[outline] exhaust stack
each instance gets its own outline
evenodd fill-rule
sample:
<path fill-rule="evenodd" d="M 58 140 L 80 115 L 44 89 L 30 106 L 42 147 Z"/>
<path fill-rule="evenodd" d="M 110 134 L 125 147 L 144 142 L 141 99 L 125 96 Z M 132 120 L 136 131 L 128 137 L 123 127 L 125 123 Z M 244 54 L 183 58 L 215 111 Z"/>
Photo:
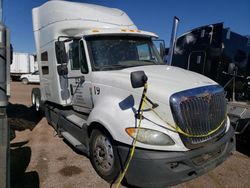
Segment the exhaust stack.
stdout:
<path fill-rule="evenodd" d="M 173 24 L 171 36 L 170 43 L 169 51 L 168 56 L 169 56 L 168 61 L 167 61 L 169 65 L 172 65 L 172 59 L 174 51 L 175 46 L 175 42 L 177 34 L 178 27 L 179 21 L 180 21 L 178 17 L 175 16 L 173 20 Z"/>

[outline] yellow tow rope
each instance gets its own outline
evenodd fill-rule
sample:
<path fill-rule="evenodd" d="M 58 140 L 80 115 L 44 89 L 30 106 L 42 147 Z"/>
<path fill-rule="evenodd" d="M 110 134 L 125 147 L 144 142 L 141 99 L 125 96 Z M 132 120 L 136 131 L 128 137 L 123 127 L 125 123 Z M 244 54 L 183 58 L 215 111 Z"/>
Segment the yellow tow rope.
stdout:
<path fill-rule="evenodd" d="M 138 127 L 137 125 L 138 130 L 136 134 L 136 136 L 133 142 L 132 148 L 130 153 L 129 158 L 123 171 L 119 176 L 116 182 L 115 188 L 119 188 L 120 185 L 122 180 L 124 177 L 128 169 L 130 163 L 132 159 L 134 154 L 137 141 L 137 139 L 141 126 L 142 119 L 143 115 L 143 110 L 141 109 L 144 109 L 145 102 L 144 102 L 146 98 L 146 93 L 147 92 L 143 93 L 143 101 L 140 109 L 138 110 L 142 113 L 139 114 L 139 120 Z M 147 83 L 145 83 L 144 86 L 144 91 L 146 91 L 147 87 Z"/>
<path fill-rule="evenodd" d="M 173 129 L 173 131 L 177 132 L 187 137 L 191 137 L 195 138 L 200 137 L 206 137 L 214 133 L 221 128 L 224 124 L 227 118 L 227 116 L 225 113 L 225 117 L 220 124 L 220 125 L 206 134 L 195 135 L 184 132 L 180 127 L 176 125 L 172 125 L 166 121 L 151 107 L 146 100 L 145 98 L 144 101 L 143 101 L 154 114 L 165 123 Z"/>
<path fill-rule="evenodd" d="M 172 125 L 166 121 L 148 104 L 146 94 L 147 88 L 147 84 L 146 82 L 144 86 L 144 90 L 141 108 L 138 110 L 141 112 L 139 117 L 138 130 L 136 134 L 136 136 L 133 142 L 132 148 L 130 153 L 129 158 L 123 171 L 119 176 L 116 181 L 115 186 L 115 188 L 119 188 L 120 185 L 122 180 L 124 177 L 129 167 L 129 166 L 134 154 L 137 141 L 137 139 L 141 126 L 141 125 L 143 114 L 144 105 L 146 104 L 149 109 L 160 119 L 174 130 L 171 130 L 186 136 L 187 137 L 194 137 L 192 138 L 199 137 L 206 137 L 214 133 L 221 128 L 224 124 L 227 118 L 227 114 L 225 114 L 225 117 L 220 124 L 220 125 L 206 134 L 194 135 L 185 132 L 177 125 Z"/>

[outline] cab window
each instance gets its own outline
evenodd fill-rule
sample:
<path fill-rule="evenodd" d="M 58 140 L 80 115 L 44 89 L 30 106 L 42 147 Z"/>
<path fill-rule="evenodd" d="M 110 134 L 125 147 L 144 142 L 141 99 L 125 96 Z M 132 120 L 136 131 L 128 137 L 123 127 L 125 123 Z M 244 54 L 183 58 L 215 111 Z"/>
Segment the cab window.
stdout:
<path fill-rule="evenodd" d="M 78 70 L 80 69 L 79 54 L 79 42 L 80 41 L 76 40 L 74 41 L 70 44 L 69 57 L 72 71 L 73 70 Z"/>
<path fill-rule="evenodd" d="M 80 57 L 80 62 L 81 72 L 85 74 L 88 73 L 88 68 L 86 56 L 84 46 L 83 41 L 80 41 L 80 53 L 79 51 Z"/>

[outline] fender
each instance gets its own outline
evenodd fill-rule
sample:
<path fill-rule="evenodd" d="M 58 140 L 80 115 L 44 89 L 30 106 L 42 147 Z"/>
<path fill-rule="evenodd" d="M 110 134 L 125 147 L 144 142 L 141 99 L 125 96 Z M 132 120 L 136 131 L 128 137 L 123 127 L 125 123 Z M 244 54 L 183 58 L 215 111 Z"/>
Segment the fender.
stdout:
<path fill-rule="evenodd" d="M 127 144 L 131 144 L 133 139 L 129 137 L 126 132 L 125 129 L 127 127 L 135 126 L 136 121 L 135 120 L 135 114 L 136 110 L 134 106 L 134 97 L 131 95 L 129 95 L 123 99 L 112 96 L 110 96 L 102 97 L 102 100 L 98 100 L 96 101 L 95 106 L 91 112 L 87 121 L 88 127 L 92 122 L 97 122 L 104 126 L 108 131 L 110 133 L 114 140 Z"/>

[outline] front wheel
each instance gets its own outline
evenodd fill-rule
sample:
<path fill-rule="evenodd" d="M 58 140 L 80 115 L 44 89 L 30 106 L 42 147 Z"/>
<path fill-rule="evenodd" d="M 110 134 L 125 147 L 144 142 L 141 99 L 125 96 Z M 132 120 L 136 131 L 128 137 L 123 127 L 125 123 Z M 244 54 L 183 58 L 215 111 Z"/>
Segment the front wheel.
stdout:
<path fill-rule="evenodd" d="M 23 78 L 22 81 L 23 84 L 27 85 L 29 82 L 27 78 Z"/>
<path fill-rule="evenodd" d="M 113 181 L 119 174 L 120 170 L 120 166 L 116 147 L 114 147 L 114 142 L 112 138 L 106 134 L 98 130 L 93 130 L 90 140 L 90 159 L 93 166 L 97 173 L 104 179 L 109 182 Z"/>

